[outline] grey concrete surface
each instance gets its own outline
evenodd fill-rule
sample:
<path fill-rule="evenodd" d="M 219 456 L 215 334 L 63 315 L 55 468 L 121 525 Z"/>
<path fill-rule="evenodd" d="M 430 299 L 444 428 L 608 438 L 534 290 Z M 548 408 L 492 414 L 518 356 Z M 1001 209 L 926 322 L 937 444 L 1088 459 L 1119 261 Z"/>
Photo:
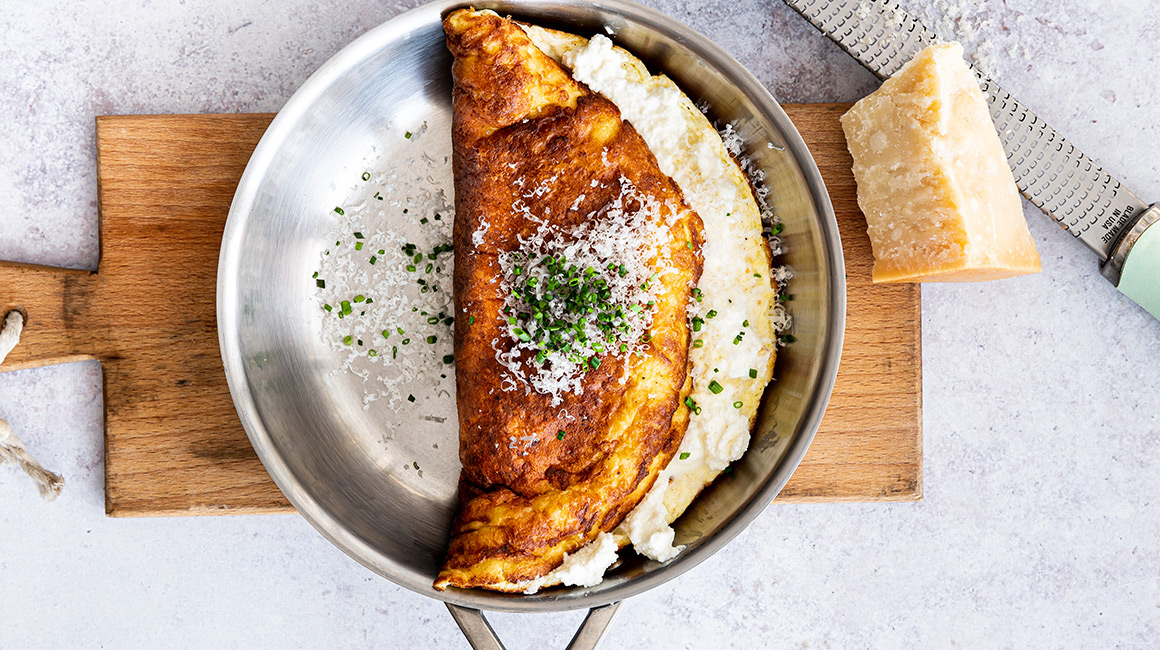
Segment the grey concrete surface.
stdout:
<path fill-rule="evenodd" d="M 1025 209 L 1045 266 L 1039 275 L 985 284 L 928 285 L 923 288 L 925 499 L 905 504 L 772 505 L 730 546 L 680 578 L 626 603 L 606 642 L 606 648 L 1154 648 L 1160 636 L 1160 324 L 1105 283 L 1088 251 L 1029 205 Z M 0 413 L 45 463 L 69 482 L 58 501 L 44 504 L 24 475 L 0 467 L 0 648 L 467 648 L 442 604 L 406 592 L 349 560 L 296 516 L 113 520 L 103 515 L 101 373 L 95 362 L 0 374 Z M 316 67 L 358 35 L 414 2 L 260 0 L 45 2 L 2 1 L 0 15 L 0 259 L 93 269 L 98 255 L 93 118 L 97 114 L 275 111 Z M 910 1 L 933 25 L 984 57 L 1002 84 L 1144 198 L 1160 199 L 1160 50 L 1147 45 L 1160 31 L 1155 2 L 1086 0 L 929 3 Z M 653 1 L 654 6 L 710 36 L 752 70 L 783 102 L 854 100 L 876 87 L 875 79 L 777 0 Z M 582 613 L 494 616 L 493 621 L 510 648 L 563 648 Z"/>

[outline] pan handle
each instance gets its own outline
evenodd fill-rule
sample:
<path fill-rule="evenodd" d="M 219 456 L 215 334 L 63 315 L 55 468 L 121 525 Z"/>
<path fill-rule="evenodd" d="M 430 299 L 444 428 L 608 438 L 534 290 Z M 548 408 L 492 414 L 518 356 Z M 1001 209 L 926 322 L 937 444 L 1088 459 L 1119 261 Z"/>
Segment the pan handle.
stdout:
<path fill-rule="evenodd" d="M 481 610 L 446 603 L 447 608 L 474 650 L 505 650 L 504 646 Z M 568 645 L 566 650 L 595 650 L 601 642 L 617 613 L 622 602 L 618 601 L 607 605 L 591 608 L 587 616 Z"/>

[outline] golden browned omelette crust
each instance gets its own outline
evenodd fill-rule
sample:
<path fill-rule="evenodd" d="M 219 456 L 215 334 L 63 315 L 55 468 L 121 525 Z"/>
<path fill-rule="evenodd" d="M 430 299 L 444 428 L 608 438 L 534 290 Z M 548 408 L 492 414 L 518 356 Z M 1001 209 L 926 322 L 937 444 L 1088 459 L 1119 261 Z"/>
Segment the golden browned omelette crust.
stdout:
<path fill-rule="evenodd" d="M 638 503 L 677 450 L 689 418 L 682 400 L 689 390 L 687 304 L 700 272 L 701 221 L 683 200 L 679 188 L 660 171 L 650 149 L 610 101 L 590 92 L 539 50 L 513 22 L 488 13 L 460 10 L 444 19 L 448 47 L 454 56 L 453 134 L 456 217 L 454 227 L 455 350 L 461 462 L 460 512 L 453 525 L 449 551 L 434 587 L 480 587 L 504 591 L 521 591 L 524 583 L 549 573 L 568 554 L 614 526 Z M 658 201 L 671 226 L 664 234 L 662 248 L 648 253 L 650 269 L 672 268 L 658 280 L 649 345 L 637 359 L 602 354 L 599 366 L 583 375 L 581 393 L 564 393 L 555 406 L 551 397 L 503 381 L 510 373 L 497 359 L 497 350 L 510 351 L 514 344 L 499 311 L 504 307 L 498 253 L 520 249 L 519 236 L 530 237 L 539 227 L 527 215 L 546 217 L 554 232 L 568 232 L 587 219 L 599 219 L 603 208 L 621 197 L 621 178 L 628 179 L 640 194 Z M 552 191 L 537 193 L 522 189 L 550 186 Z M 522 197 L 528 211 L 512 209 Z"/>

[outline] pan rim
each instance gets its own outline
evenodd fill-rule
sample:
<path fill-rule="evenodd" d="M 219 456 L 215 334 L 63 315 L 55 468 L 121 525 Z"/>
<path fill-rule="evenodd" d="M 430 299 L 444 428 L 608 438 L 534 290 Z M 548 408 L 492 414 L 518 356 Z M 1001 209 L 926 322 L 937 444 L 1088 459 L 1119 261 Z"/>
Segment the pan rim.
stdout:
<path fill-rule="evenodd" d="M 258 144 L 238 184 L 224 230 L 217 277 L 217 321 L 222 359 L 231 396 L 248 438 L 268 473 L 298 512 L 328 540 L 364 566 L 407 589 L 449 604 L 494 611 L 541 612 L 589 608 L 616 602 L 654 588 L 690 570 L 725 546 L 750 524 L 779 493 L 801 461 L 817 431 L 834 386 L 842 348 L 846 311 L 844 261 L 835 214 L 817 165 L 796 128 L 766 88 L 735 59 L 696 31 L 661 13 L 626 0 L 587 2 L 580 0 L 516 0 L 466 3 L 459 0 L 439 0 L 399 14 L 367 32 L 335 54 L 304 82 L 280 110 Z M 519 597 L 480 590 L 433 590 L 430 579 L 419 581 L 408 568 L 366 542 L 326 511 L 288 467 L 261 419 L 246 376 L 238 329 L 238 266 L 244 254 L 240 243 L 260 185 L 290 131 L 314 103 L 344 74 L 399 35 L 444 17 L 451 10 L 470 6 L 517 14 L 547 7 L 589 7 L 612 13 L 648 27 L 664 38 L 678 43 L 729 79 L 779 130 L 803 176 L 817 214 L 829 292 L 828 314 L 822 323 L 822 355 L 808 384 L 814 387 L 810 403 L 803 414 L 800 429 L 780 463 L 757 491 L 711 537 L 658 569 L 599 592 L 574 595 L 556 592 Z"/>

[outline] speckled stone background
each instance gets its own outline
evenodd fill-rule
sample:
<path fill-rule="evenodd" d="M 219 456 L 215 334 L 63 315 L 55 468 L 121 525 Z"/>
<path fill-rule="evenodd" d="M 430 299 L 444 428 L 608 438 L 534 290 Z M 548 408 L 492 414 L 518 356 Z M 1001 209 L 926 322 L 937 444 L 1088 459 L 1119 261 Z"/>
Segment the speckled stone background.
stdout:
<path fill-rule="evenodd" d="M 1153 648 L 1160 645 L 1160 323 L 1126 300 L 1098 275 L 1095 258 L 1030 205 L 1026 213 L 1045 265 L 1037 276 L 984 284 L 927 285 L 923 293 L 925 500 L 916 504 L 774 505 L 727 548 L 674 582 L 627 601 L 606 642 L 606 648 L 1094 648 Z M 443 606 L 405 591 L 357 566 L 296 516 L 115 520 L 103 516 L 101 374 L 95 362 L 0 374 L 0 413 L 46 464 L 69 480 L 59 501 L 43 503 L 24 475 L 0 467 L 0 648 L 372 648 L 467 648 Z M 105 113 L 276 111 L 314 68 L 355 37 L 415 3 L 387 1 L 228 0 L 64 2 L 3 0 L 0 14 L 0 259 L 93 268 L 97 254 L 93 117 Z M 1160 51 L 1149 45 L 1160 31 L 1154 2 L 1086 0 L 925 3 L 909 1 L 945 38 L 958 34 L 1012 92 L 1144 198 L 1160 199 Z M 854 100 L 876 87 L 873 77 L 776 0 L 654 1 L 649 3 L 705 33 L 749 67 L 783 102 Z M 494 615 L 493 623 L 511 648 L 563 648 L 582 612 L 548 615 Z"/>

